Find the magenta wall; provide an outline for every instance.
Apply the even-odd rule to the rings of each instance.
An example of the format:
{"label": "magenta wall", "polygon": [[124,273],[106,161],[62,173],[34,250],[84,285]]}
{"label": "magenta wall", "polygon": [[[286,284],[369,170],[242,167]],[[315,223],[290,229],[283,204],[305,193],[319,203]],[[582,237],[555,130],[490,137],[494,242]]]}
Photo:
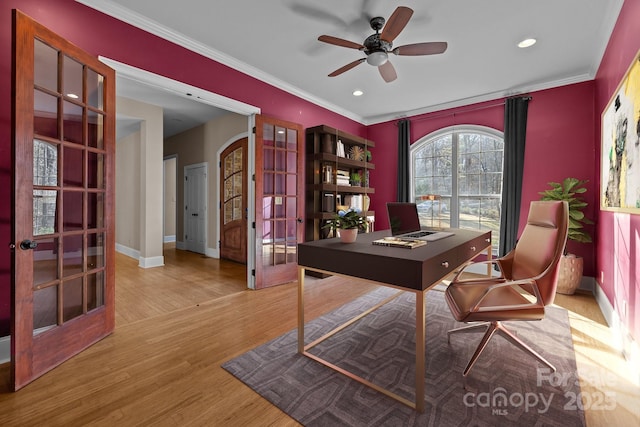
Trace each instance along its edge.
{"label": "magenta wall", "polygon": [[[598,217],[597,278],[603,290],[622,321],[628,327],[637,342],[640,338],[640,262],[640,215],[633,215],[604,211],[600,211]],[[633,59],[640,49],[640,27],[637,22],[640,17],[640,2],[626,0],[622,9],[605,54],[596,75],[595,108],[596,119],[595,124],[596,155],[595,168],[599,176],[600,160],[601,115],[625,74]],[[623,308],[625,300],[628,307],[625,315]],[[598,189],[600,184],[598,179]]]}
{"label": "magenta wall", "polygon": [[[594,218],[597,204],[596,179],[594,168],[595,144],[592,124],[594,120],[593,104],[594,92],[593,81],[531,93],[532,99],[529,105],[521,211],[520,230],[524,227],[530,201],[540,199],[539,192],[547,188],[550,181],[560,181],[569,176],[589,180],[585,200],[590,204],[584,213],[590,218]],[[377,168],[371,179],[376,192],[372,199],[372,208],[378,212],[377,229],[389,228],[384,213],[384,203],[396,199],[397,145],[397,127],[394,121],[375,125],[369,127],[368,137],[376,142],[376,147],[372,151]],[[504,131],[504,108],[502,99],[418,116],[411,117],[411,143],[439,129],[459,124],[481,125]],[[595,245],[568,242],[569,251],[583,257],[585,264],[584,275],[595,276]],[[380,159],[384,159],[384,166],[380,167]],[[594,236],[593,229],[587,229]]]}
{"label": "magenta wall", "polygon": [[9,335],[10,306],[12,274],[12,255],[8,246],[14,239],[12,235],[12,194],[11,83],[12,9],[17,8],[31,17],[95,56],[100,55],[214,92],[261,108],[262,114],[302,124],[305,128],[321,124],[325,124],[362,136],[367,135],[365,126],[250,77],[244,74],[95,11],[72,0],[3,0],[0,4],[0,95],[0,337]]}

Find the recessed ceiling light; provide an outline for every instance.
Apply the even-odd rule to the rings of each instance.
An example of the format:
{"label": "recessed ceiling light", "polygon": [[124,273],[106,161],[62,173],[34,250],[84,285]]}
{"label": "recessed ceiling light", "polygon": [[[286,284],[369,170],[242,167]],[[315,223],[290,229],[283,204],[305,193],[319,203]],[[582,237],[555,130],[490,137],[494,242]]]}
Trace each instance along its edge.
{"label": "recessed ceiling light", "polygon": [[521,48],[526,48],[534,45],[537,41],[536,39],[532,38],[527,38],[518,43],[518,45],[517,46]]}
{"label": "recessed ceiling light", "polygon": [[76,94],[72,93],[68,93],[67,96],[68,97],[73,99],[77,99],[80,97]]}
{"label": "recessed ceiling light", "polygon": [[353,96],[359,97],[357,96],[362,96],[364,92],[361,90],[357,89],[353,91]]}

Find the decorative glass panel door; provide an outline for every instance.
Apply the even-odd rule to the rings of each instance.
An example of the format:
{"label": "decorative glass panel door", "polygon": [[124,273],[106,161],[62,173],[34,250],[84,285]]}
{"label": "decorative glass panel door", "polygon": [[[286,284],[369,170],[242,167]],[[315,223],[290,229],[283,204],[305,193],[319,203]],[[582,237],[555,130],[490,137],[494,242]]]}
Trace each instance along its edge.
{"label": "decorative glass panel door", "polygon": [[248,142],[247,138],[242,138],[225,149],[221,155],[221,174],[220,181],[221,185],[220,192],[222,200],[220,217],[221,225],[220,258],[227,259],[246,264],[247,260],[247,254],[246,249],[247,243],[247,185],[246,178],[247,150]]}
{"label": "decorative glass panel door", "polygon": [[298,124],[256,116],[256,123],[256,289],[271,286],[296,280],[297,268],[297,244],[303,241],[304,179],[303,173],[304,135],[302,126]]}
{"label": "decorative glass panel door", "polygon": [[115,102],[114,71],[95,59],[16,10],[14,17],[15,61],[15,184],[15,288],[12,315],[12,380],[14,389],[20,388],[113,331],[114,325],[114,289],[113,190]]}

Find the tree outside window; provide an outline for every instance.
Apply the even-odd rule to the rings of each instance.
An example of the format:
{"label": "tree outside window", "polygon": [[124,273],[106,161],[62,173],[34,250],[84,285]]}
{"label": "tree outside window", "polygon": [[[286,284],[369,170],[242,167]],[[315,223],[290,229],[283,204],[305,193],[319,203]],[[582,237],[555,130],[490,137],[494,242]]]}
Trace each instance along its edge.
{"label": "tree outside window", "polygon": [[492,231],[492,244],[495,252],[499,246],[499,238],[501,203],[504,142],[502,133],[490,128],[468,125],[446,128],[426,136],[412,145],[410,150],[411,164],[411,193],[417,205],[422,225],[471,229]]}

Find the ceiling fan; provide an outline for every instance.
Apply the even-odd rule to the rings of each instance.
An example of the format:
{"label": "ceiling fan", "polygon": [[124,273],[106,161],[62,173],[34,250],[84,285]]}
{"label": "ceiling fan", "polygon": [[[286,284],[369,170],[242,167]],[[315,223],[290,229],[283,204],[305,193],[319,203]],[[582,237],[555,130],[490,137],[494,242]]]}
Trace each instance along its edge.
{"label": "ceiling fan", "polygon": [[410,44],[392,48],[392,42],[405,27],[413,14],[413,10],[407,7],[399,6],[392,14],[386,24],[384,17],[375,17],[370,20],[370,26],[376,32],[366,38],[362,44],[331,36],[325,35],[318,36],[318,40],[322,42],[363,51],[367,56],[354,61],[332,72],[328,77],[335,77],[353,68],[366,60],[370,65],[377,66],[382,78],[387,82],[393,81],[398,77],[395,69],[389,61],[388,54],[412,56],[442,54],[447,48],[447,42],[430,42]]}

